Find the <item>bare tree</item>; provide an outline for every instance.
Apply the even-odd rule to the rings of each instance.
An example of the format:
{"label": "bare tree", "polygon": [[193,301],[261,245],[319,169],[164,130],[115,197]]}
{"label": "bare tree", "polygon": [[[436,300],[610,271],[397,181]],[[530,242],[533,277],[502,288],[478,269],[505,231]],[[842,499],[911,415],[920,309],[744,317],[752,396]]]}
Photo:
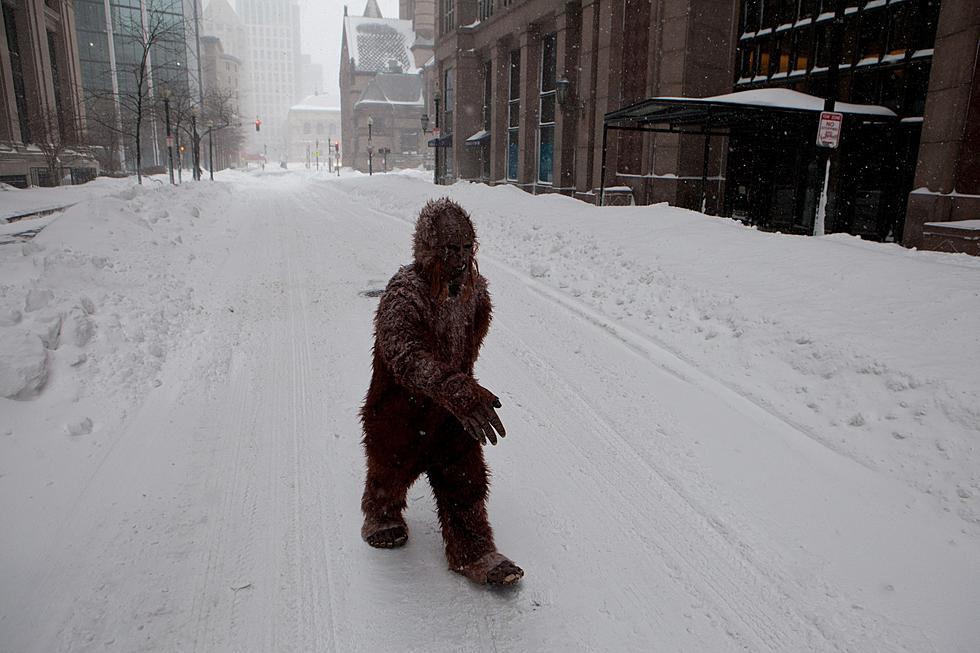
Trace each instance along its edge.
{"label": "bare tree", "polygon": [[[130,55],[125,62],[115,64],[119,87],[105,90],[90,90],[86,93],[89,106],[89,120],[100,127],[101,131],[115,133],[124,139],[134,142],[138,182],[142,184],[143,146],[147,119],[155,114],[155,102],[153,96],[154,82],[186,73],[179,70],[183,57],[175,51],[175,43],[183,49],[185,22],[176,12],[166,11],[176,0],[151,0],[143,10],[136,9],[120,15],[120,26],[116,33],[123,45],[116,50]],[[113,106],[113,111],[104,111],[107,106]]]}
{"label": "bare tree", "polygon": [[74,136],[76,130],[64,128],[63,122],[73,120],[71,115],[60,115],[54,109],[41,109],[33,113],[29,119],[31,133],[35,135],[34,144],[40,151],[45,162],[47,171],[48,186],[59,186],[61,182],[61,172],[64,165],[84,158],[84,153],[80,152],[81,144]]}

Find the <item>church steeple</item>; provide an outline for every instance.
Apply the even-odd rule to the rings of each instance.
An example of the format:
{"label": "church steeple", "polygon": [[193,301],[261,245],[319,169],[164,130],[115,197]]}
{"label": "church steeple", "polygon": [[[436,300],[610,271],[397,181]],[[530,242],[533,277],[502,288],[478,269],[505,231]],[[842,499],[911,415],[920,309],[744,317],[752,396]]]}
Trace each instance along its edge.
{"label": "church steeple", "polygon": [[363,17],[379,18],[383,18],[382,14],[376,0],[368,0],[367,4],[363,13]]}

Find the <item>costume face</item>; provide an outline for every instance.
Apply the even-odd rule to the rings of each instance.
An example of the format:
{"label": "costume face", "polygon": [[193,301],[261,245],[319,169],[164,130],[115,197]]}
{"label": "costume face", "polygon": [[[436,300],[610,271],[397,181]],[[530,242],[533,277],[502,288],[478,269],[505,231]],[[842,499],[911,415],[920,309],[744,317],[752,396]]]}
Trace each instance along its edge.
{"label": "costume face", "polygon": [[442,214],[438,220],[439,252],[447,277],[450,293],[455,295],[466,278],[467,274],[471,268],[474,254],[474,234],[467,220],[450,214]]}

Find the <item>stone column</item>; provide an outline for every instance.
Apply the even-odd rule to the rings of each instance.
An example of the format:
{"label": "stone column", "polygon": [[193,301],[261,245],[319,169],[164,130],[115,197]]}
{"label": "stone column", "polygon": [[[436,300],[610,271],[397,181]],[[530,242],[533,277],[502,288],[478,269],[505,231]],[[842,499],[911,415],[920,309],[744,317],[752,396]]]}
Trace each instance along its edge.
{"label": "stone column", "polygon": [[980,81],[980,65],[978,61],[978,43],[980,39],[980,4],[966,0],[954,1],[941,4],[913,190],[909,196],[902,244],[911,247],[921,246],[924,223],[966,220],[980,218]]}
{"label": "stone column", "polygon": [[460,179],[477,179],[480,175],[479,148],[465,147],[465,140],[483,128],[482,114],[483,96],[484,91],[480,57],[471,48],[459,53],[457,58],[456,79],[456,96],[454,114],[454,127],[453,148],[457,165],[456,177]]}
{"label": "stone column", "polygon": [[[592,187],[598,190],[601,180],[602,138],[604,113],[621,108],[621,94],[622,46],[621,28],[623,19],[623,2],[604,1],[598,5],[598,37],[595,44],[595,54],[598,73],[595,88],[595,114],[592,128],[595,134],[594,157],[595,162],[592,181]],[[617,168],[618,140],[615,132],[609,132],[606,156],[606,186],[616,185],[615,174]]]}
{"label": "stone column", "polygon": [[[15,94],[12,81],[13,77],[10,54],[5,36],[0,41],[0,140],[19,142],[22,140],[18,118]],[[6,27],[3,15],[0,13],[0,29],[6,35]]]}
{"label": "stone column", "polygon": [[579,120],[575,145],[576,164],[574,174],[576,192],[581,199],[591,199],[592,183],[600,160],[595,158],[597,146],[601,149],[601,118],[598,134],[595,128],[597,111],[595,105],[597,69],[596,52],[598,36],[598,20],[599,0],[583,0],[580,19],[581,35],[578,62],[578,81],[576,89],[576,98],[585,105]]}
{"label": "stone column", "polygon": [[578,91],[579,77],[578,72],[581,37],[581,17],[577,7],[563,4],[556,17],[557,78],[567,78],[570,83],[568,99],[565,107],[557,106],[554,152],[555,150],[553,179],[555,187],[565,194],[569,194],[574,190],[574,181],[577,126],[582,117],[579,108]]}

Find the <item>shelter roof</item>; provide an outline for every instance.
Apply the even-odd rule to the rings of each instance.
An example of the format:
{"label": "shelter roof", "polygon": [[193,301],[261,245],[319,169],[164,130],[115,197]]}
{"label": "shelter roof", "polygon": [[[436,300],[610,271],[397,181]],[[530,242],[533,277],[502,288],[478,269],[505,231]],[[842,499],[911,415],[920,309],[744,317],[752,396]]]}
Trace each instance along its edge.
{"label": "shelter roof", "polygon": [[[692,126],[709,125],[720,128],[741,125],[745,126],[772,121],[774,117],[792,121],[808,120],[823,110],[824,99],[787,89],[770,88],[751,90],[704,98],[661,97],[651,98],[606,114],[604,120],[608,126],[667,124],[673,126]],[[885,122],[897,120],[896,113],[884,107],[837,102],[834,110],[858,118],[860,122]]]}

